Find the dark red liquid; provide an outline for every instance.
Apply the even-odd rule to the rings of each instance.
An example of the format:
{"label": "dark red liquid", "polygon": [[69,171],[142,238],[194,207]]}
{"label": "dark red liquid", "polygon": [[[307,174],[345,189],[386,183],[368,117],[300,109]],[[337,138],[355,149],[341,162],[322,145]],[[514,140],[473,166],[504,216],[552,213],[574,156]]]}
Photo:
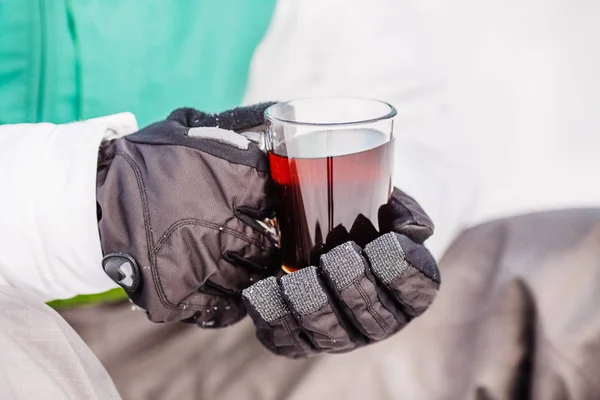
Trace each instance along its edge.
{"label": "dark red liquid", "polygon": [[[275,183],[279,203],[277,216],[280,233],[280,242],[283,265],[291,270],[318,264],[320,255],[338,245],[352,239],[362,247],[378,235],[378,213],[381,206],[387,203],[392,189],[391,181],[394,159],[394,142],[388,140],[381,132],[369,130],[348,130],[335,132],[325,131],[311,133],[287,143],[287,157],[269,153],[271,174]],[[321,154],[335,154],[330,156],[317,157]],[[344,152],[353,154],[336,155]],[[368,149],[363,151],[353,152],[357,150]],[[288,154],[301,156],[292,157]]]}

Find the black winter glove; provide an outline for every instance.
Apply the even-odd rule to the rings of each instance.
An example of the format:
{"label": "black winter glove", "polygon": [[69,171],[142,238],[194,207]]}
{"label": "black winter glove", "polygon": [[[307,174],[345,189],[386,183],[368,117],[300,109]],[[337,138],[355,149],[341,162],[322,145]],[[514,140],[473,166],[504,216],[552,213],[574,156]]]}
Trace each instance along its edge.
{"label": "black winter glove", "polygon": [[100,149],[97,189],[101,243],[105,255],[103,266],[108,275],[125,289],[134,303],[146,310],[149,319],[156,322],[183,321],[206,327],[220,327],[234,323],[246,314],[241,298],[241,290],[280,269],[275,249],[265,230],[257,221],[273,216],[269,193],[270,182],[267,157],[256,145],[235,132],[255,129],[263,124],[263,113],[267,103],[214,115],[188,109],[175,110],[166,120],[149,126],[132,135],[106,143]]}
{"label": "black winter glove", "polygon": [[383,232],[388,232],[368,244],[362,249],[353,242],[346,242],[320,257],[320,266],[308,267],[278,279],[271,277],[263,280],[243,291],[244,300],[257,329],[257,337],[268,349],[277,354],[293,358],[306,357],[325,352],[346,352],[365,345],[385,339],[401,329],[414,318],[423,313],[433,300],[439,288],[440,276],[436,263],[429,252],[421,243],[433,233],[433,224],[417,203],[404,193],[396,189],[389,203],[380,210],[379,225]]}
{"label": "black winter glove", "polygon": [[234,132],[261,130],[266,103],[213,115],[190,109],[177,109],[166,120],[147,127],[132,135],[103,144],[100,151],[97,190],[101,242],[105,256],[103,266],[108,275],[125,288],[133,302],[145,309],[150,319],[157,322],[180,321],[195,323],[202,327],[221,327],[239,321],[248,311],[256,325],[258,339],[275,353],[291,357],[303,357],[325,352],[344,352],[384,339],[400,329],[429,306],[439,286],[439,273],[432,257],[422,243],[434,231],[431,222],[415,200],[396,189],[389,203],[380,209],[379,226],[383,235],[362,248],[351,242],[338,246],[321,257],[319,266],[307,268],[281,278],[280,259],[267,231],[258,221],[273,216],[274,207],[266,155],[254,144]]}

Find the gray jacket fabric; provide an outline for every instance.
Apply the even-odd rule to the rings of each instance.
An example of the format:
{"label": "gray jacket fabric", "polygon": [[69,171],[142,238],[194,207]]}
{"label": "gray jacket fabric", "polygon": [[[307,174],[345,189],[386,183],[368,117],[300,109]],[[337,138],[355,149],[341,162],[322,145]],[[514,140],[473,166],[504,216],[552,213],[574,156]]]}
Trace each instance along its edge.
{"label": "gray jacket fabric", "polygon": [[207,331],[180,324],[150,325],[142,312],[131,311],[131,304],[103,305],[85,309],[66,310],[61,313],[90,346],[107,369],[124,399],[292,399],[479,399],[592,400],[600,397],[600,208],[541,213],[492,222],[468,230],[457,239],[439,265],[445,280],[432,307],[400,333],[385,341],[347,354],[322,356],[311,359],[290,360],[272,355],[256,341],[253,324],[247,319],[226,329]]}
{"label": "gray jacket fabric", "polygon": [[184,324],[151,324],[130,302],[62,311],[62,315],[76,330],[71,329],[59,315],[35,298],[9,287],[0,287],[0,399],[112,399],[120,396],[124,399],[263,399],[479,399],[592,400],[600,397],[600,208],[543,213],[496,221],[470,229],[456,241],[440,264],[445,281],[431,309],[389,340],[350,353],[295,360],[274,356],[256,340],[254,326],[248,318],[228,328],[208,331]]}

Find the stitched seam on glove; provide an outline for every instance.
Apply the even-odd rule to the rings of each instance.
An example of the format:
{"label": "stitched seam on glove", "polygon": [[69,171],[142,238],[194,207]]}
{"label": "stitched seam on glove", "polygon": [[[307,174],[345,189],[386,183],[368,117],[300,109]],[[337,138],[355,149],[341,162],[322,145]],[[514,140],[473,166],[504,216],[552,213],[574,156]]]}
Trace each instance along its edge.
{"label": "stitched seam on glove", "polygon": [[287,320],[283,316],[282,325],[288,337],[295,347],[297,349],[301,351],[302,355],[302,357],[306,357],[309,355],[308,354],[304,348],[298,341],[294,336]]}
{"label": "stitched seam on glove", "polygon": [[265,249],[265,246],[245,234],[229,228],[220,225],[194,218],[190,218],[177,221],[170,226],[156,243],[153,254],[156,255],[164,243],[174,233],[180,228],[189,225],[203,226],[204,227],[226,233],[257,247],[262,250]]}
{"label": "stitched seam on glove", "polygon": [[[388,292],[393,295],[393,298],[403,310],[409,322],[422,314],[416,311],[412,306],[401,300],[397,294],[396,290],[392,288],[392,283],[396,280],[402,279],[402,277],[400,276],[393,281],[389,283],[385,283],[384,285]],[[440,288],[440,284],[433,279],[429,277],[419,269],[414,267],[412,264],[407,262],[407,265],[413,269],[421,276],[435,284],[436,291],[436,295]],[[427,308],[431,306],[436,296],[434,296]],[[411,311],[406,313],[406,310]]]}
{"label": "stitched seam on glove", "polygon": [[367,310],[383,331],[387,333],[387,325],[375,311],[371,302],[367,294],[357,281],[355,279],[354,283],[353,283],[364,302]]}
{"label": "stitched seam on glove", "polygon": [[147,255],[150,263],[154,286],[157,292],[160,301],[164,307],[174,310],[178,310],[181,308],[170,302],[164,292],[161,280],[156,267],[156,259],[154,249],[154,241],[152,233],[152,225],[151,223],[145,184],[139,168],[133,159],[123,152],[118,152],[114,157],[121,156],[132,169],[136,178],[141,199],[148,253]]}
{"label": "stitched seam on glove", "polygon": [[[148,255],[150,263],[154,286],[156,289],[160,301],[164,307],[174,310],[179,310],[181,307],[177,304],[171,302],[164,291],[161,279],[157,269],[156,256],[159,250],[155,248],[152,232],[152,227],[148,205],[144,180],[135,161],[124,152],[118,152],[114,157],[121,156],[132,169],[137,180],[142,204],[148,251]],[[189,303],[184,304],[195,310],[200,310],[211,309],[211,307]],[[178,228],[187,224],[181,224]],[[173,229],[172,233],[177,229]],[[238,237],[243,240],[243,237]],[[258,246],[262,248],[265,246]]]}

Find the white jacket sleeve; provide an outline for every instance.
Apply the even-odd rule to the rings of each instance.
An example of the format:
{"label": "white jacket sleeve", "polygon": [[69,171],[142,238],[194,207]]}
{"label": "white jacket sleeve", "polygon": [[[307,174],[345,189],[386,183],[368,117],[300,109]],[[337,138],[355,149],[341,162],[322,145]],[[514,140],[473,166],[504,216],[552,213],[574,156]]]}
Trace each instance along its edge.
{"label": "white jacket sleeve", "polygon": [[438,52],[433,45],[413,1],[403,0],[355,0],[351,4],[344,0],[283,0],[278,3],[269,31],[254,55],[245,102],[251,103],[273,99],[282,100],[308,96],[333,95],[346,95],[378,98],[394,104],[398,111],[395,129],[397,147],[396,156],[395,185],[414,196],[433,219],[437,232],[426,244],[438,259],[465,224],[465,214],[475,200],[475,184],[463,162],[471,150],[459,122],[454,117],[445,95],[443,61],[437,57]]}
{"label": "white jacket sleeve", "polygon": [[117,137],[135,132],[138,128],[135,118],[130,112],[91,120],[62,125],[46,123],[30,124],[0,125],[0,248],[0,284],[6,284],[34,292],[44,300],[68,298],[78,294],[98,293],[117,286],[104,273],[101,267],[102,256],[96,216],[96,176],[98,149],[102,139]]}

